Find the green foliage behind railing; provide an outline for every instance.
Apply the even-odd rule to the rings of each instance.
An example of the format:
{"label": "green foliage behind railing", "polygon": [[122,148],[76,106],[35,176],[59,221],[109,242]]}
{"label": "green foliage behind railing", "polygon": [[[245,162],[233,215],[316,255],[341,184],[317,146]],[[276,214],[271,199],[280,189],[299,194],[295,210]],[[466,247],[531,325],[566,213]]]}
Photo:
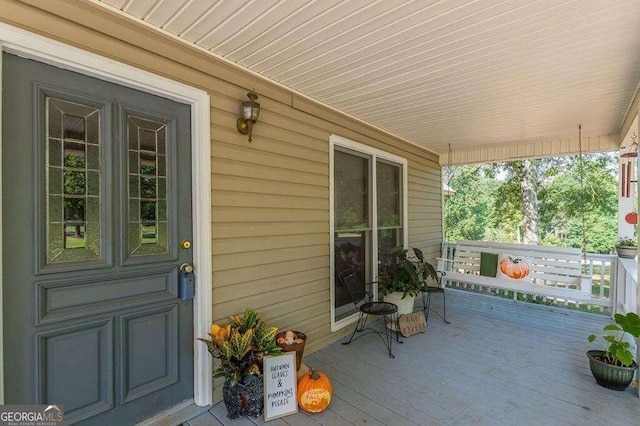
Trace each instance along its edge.
{"label": "green foliage behind railing", "polygon": [[[550,246],[582,248],[583,239],[582,218],[584,213],[586,229],[586,251],[592,253],[612,253],[617,236],[617,157],[609,153],[584,154],[584,191],[581,190],[578,159],[575,155],[531,160],[536,173],[537,207],[539,226],[539,240],[537,244]],[[446,170],[447,184],[456,191],[445,198],[444,219],[446,240],[452,242],[459,240],[487,240],[511,243],[521,242],[523,237],[523,199],[517,173],[519,161],[501,163],[457,166]]]}

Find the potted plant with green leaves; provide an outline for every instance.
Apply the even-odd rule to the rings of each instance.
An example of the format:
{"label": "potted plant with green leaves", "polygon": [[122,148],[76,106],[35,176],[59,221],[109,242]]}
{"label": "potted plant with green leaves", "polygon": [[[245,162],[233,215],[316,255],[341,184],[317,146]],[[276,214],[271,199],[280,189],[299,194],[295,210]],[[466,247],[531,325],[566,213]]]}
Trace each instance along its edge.
{"label": "potted plant with green leaves", "polygon": [[430,263],[426,261],[422,252],[422,251],[416,248],[411,248],[414,252],[416,259],[415,264],[416,264],[423,288],[424,292],[424,288],[430,280],[434,282],[439,286],[439,276],[437,271],[435,267]]}
{"label": "potted plant with green leaves", "polygon": [[619,257],[624,258],[636,258],[638,247],[636,238],[623,238],[617,241],[615,248],[617,253]]}
{"label": "potted plant with green leaves", "polygon": [[213,357],[220,360],[220,364],[213,372],[213,377],[224,377],[223,398],[227,411],[227,416],[232,419],[244,415],[256,417],[261,416],[263,409],[263,360],[265,356],[281,354],[281,348],[276,345],[276,336],[278,329],[274,327],[267,327],[266,322],[258,318],[258,314],[254,310],[247,309],[243,316],[232,316],[230,324],[224,325],[212,324],[209,335],[211,339],[198,339],[206,344],[209,352]]}
{"label": "potted plant with green leaves", "polygon": [[[636,338],[640,337],[640,317],[634,313],[627,313],[626,315],[614,314],[614,322],[605,326],[602,330],[612,332],[603,336],[604,344],[602,345],[604,350],[591,350],[587,352],[591,371],[598,384],[612,390],[625,390],[631,382],[638,366],[633,357],[628,339],[631,335]],[[594,342],[597,338],[594,333],[588,336],[588,342]]]}
{"label": "potted plant with green leaves", "polygon": [[[429,263],[430,268],[426,267],[427,263],[422,259],[415,259],[409,255],[409,250],[402,247],[395,247],[390,251],[391,261],[385,265],[378,277],[378,289],[385,302],[393,303],[397,305],[399,315],[412,313],[414,305],[415,297],[421,293],[424,284],[425,276],[430,276],[432,268],[435,276],[435,270]],[[412,249],[417,258],[423,254],[417,249]]]}

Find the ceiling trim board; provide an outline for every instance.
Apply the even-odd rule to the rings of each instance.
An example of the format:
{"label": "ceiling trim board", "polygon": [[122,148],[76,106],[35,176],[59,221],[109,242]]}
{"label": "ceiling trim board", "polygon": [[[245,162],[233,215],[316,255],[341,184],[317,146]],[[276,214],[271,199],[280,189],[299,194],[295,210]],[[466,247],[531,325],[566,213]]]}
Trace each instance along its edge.
{"label": "ceiling trim board", "polygon": [[[458,165],[509,161],[526,158],[539,158],[555,156],[575,155],[579,153],[579,145],[578,139],[541,140],[509,145],[487,145],[452,151],[451,165]],[[593,137],[583,137],[583,153],[592,153],[614,151],[619,150],[619,134],[612,134]],[[444,152],[439,158],[440,166],[448,165],[448,153]]]}

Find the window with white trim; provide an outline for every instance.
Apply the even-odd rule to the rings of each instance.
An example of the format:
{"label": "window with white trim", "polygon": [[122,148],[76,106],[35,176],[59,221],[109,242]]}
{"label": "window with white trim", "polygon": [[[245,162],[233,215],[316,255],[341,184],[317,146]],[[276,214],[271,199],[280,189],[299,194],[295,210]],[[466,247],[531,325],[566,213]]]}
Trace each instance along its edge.
{"label": "window with white trim", "polygon": [[336,330],[354,321],[356,311],[338,279],[338,274],[351,267],[358,269],[361,278],[367,282],[374,281],[378,275],[379,270],[390,261],[389,253],[392,248],[398,246],[406,246],[407,236],[407,208],[406,203],[407,161],[403,158],[332,134],[330,141],[331,151],[331,236],[332,269],[331,290],[331,317],[332,330]]}

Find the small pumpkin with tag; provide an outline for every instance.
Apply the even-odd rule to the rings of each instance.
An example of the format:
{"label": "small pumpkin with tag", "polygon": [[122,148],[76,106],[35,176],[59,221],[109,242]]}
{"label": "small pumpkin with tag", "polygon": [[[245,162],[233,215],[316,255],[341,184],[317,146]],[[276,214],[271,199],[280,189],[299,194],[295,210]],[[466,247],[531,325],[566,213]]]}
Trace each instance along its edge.
{"label": "small pumpkin with tag", "polygon": [[299,406],[305,411],[311,413],[318,413],[324,411],[330,404],[332,396],[332,386],[330,381],[324,373],[319,372],[312,368],[310,373],[300,377],[297,384],[297,398]]}

